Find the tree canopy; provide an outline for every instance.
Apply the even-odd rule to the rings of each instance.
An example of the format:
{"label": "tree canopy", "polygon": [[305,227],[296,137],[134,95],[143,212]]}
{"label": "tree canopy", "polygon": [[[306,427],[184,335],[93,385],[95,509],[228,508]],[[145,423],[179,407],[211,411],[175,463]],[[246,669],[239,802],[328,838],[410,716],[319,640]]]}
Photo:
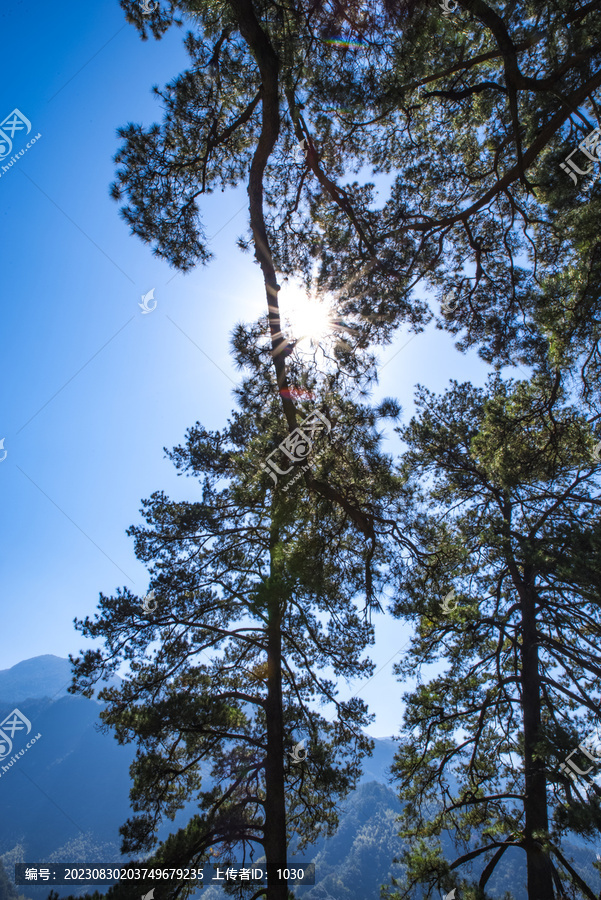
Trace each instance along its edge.
{"label": "tree canopy", "polygon": [[[510,356],[533,308],[533,286],[557,267],[574,237],[572,228],[594,218],[599,188],[584,196],[559,165],[596,124],[597,108],[593,93],[601,82],[599,4],[505,2],[500,12],[480,0],[464,0],[448,18],[425,2],[378,3],[254,2],[247,0],[159,5],[148,18],[132,0],[122,0],[122,6],[143,35],[164,33],[179,12],[192,14],[199,27],[185,37],[191,66],[159,93],[166,110],[162,126],[124,128],[114,197],[128,197],[122,212],[136,234],[152,244],[156,253],[184,271],[209,258],[198,206],[203,194],[243,182],[249,191],[250,237],[265,277],[268,302],[277,307],[276,271],[311,279],[317,258],[319,288],[340,291],[353,273],[364,272],[345,288],[343,313],[360,315],[366,340],[387,340],[392,324],[424,325],[430,311],[410,290],[421,281],[444,294],[461,290],[463,301],[444,324],[493,360]],[[387,195],[379,204],[373,182],[348,178],[369,173],[391,183]],[[272,314],[272,339],[277,337],[277,315]],[[573,165],[590,166],[582,153]],[[294,152],[302,140],[307,152]]]}
{"label": "tree canopy", "polygon": [[[106,723],[144,748],[134,768],[134,798],[142,815],[123,830],[128,848],[150,847],[157,816],[174,813],[188,793],[200,790],[202,813],[159,854],[202,857],[213,844],[263,844],[268,859],[286,860],[286,826],[298,820],[306,839],[335,826],[335,801],[355,784],[361,754],[368,751],[363,704],[337,704],[334,679],[368,671],[369,611],[383,604],[385,582],[394,590],[390,613],[415,623],[417,636],[398,674],[404,678],[439,654],[449,669],[408,693],[405,728],[395,769],[404,802],[403,834],[415,841],[406,858],[409,891],[451,885],[473,860],[481,867],[461,888],[479,900],[509,846],[525,851],[530,900],[553,898],[570,883],[585,897],[595,897],[561,850],[563,837],[600,830],[599,788],[583,793],[559,765],[601,709],[595,640],[599,635],[599,474],[594,431],[600,417],[600,187],[591,174],[601,159],[601,120],[595,93],[601,82],[601,3],[458,0],[448,15],[424,0],[169,0],[147,14],[135,0],[120,4],[144,40],[185,21],[189,66],[156,94],[165,111],[160,124],[123,126],[112,193],[133,233],[183,273],[211,261],[202,214],[202,195],[244,184],[248,194],[248,228],[237,245],[252,252],[265,280],[265,316],[233,329],[234,354],[248,374],[228,429],[210,434],[198,423],[170,456],[181,471],[203,479],[202,500],[171,500],[158,491],[143,507],[147,525],[130,529],[162,603],[154,621],[143,620],[129,591],[101,600],[102,617],[82,623],[83,634],[105,638],[108,654],[89,653],[75,664],[81,690],[126,660],[132,676],[121,692],[108,692]],[[456,382],[439,398],[420,388],[416,416],[398,432],[407,449],[396,466],[381,449],[376,422],[399,411],[393,399],[374,409],[366,402],[377,375],[373,349],[392,340],[401,325],[421,331],[433,320],[457,340],[458,350],[475,349],[493,372],[486,388]],[[332,300],[328,342],[320,358],[302,353],[280,310],[281,281],[300,277],[307,291]],[[265,465],[278,444],[297,441],[304,417],[318,414],[331,425],[324,452],[306,468],[292,452],[289,470]],[[284,735],[305,724],[316,766],[297,778],[284,764]],[[448,863],[434,840],[444,829],[453,835],[459,855]],[[210,757],[217,785],[202,793],[199,766]],[[314,711],[316,697],[334,704],[334,723]],[[525,379],[510,378],[506,369],[518,365]],[[457,606],[439,609],[453,589]],[[213,651],[209,666],[197,656]]]}
{"label": "tree canopy", "polygon": [[[399,565],[394,614],[415,620],[417,637],[397,671],[405,680],[417,667],[443,657],[446,670],[407,695],[406,740],[399,751],[396,768],[405,800],[403,834],[422,838],[407,855],[412,876],[420,878],[429,857],[434,880],[475,860],[483,860],[478,886],[483,890],[508,847],[521,847],[527,855],[529,897],[548,896],[573,880],[589,899],[595,900],[560,848],[569,831],[592,837],[601,825],[600,789],[595,785],[588,797],[559,766],[578,743],[578,730],[589,728],[601,711],[601,670],[598,665],[601,522],[599,511],[599,468],[593,456],[590,426],[583,414],[548,380],[513,383],[495,378],[486,389],[455,383],[441,398],[421,389],[416,417],[400,431],[409,448],[402,462],[408,476],[405,523],[422,549],[421,563]],[[462,850],[450,867],[423,840],[449,829]],[[430,822],[425,822],[424,809],[438,808]],[[451,587],[455,597],[440,609]]]}
{"label": "tree canopy", "polygon": [[[311,503],[299,481],[273,487],[256,460],[267,457],[280,431],[277,390],[260,412],[250,379],[239,390],[240,407],[222,432],[209,432],[198,423],[188,431],[185,443],[168,454],[180,472],[199,481],[199,500],[172,500],[159,491],[143,504],[146,525],[129,528],[138,558],[149,567],[154,608],[149,615],[141,600],[126,589],[100,600],[100,614],[77,624],[84,635],[104,640],[105,650],[89,651],[74,662],[75,689],[89,696],[95,683],[127,662],[130,673],[120,688],[105,688],[100,697],[108,704],[100,716],[121,742],[137,741],[140,751],[132,768],[134,817],[122,827],[124,853],[147,851],[155,847],[157,826],[194,797],[201,810],[182,831],[158,850],[157,862],[198,867],[209,860],[248,859],[263,851],[269,866],[286,868],[289,840],[301,850],[323,832],[331,833],[337,821],[336,802],[356,784],[361,758],[372,746],[363,729],[369,720],[365,704],[357,698],[338,701],[337,678],[354,679],[373,672],[373,664],[362,654],[374,639],[368,613],[381,591],[387,557],[380,543],[367,554],[353,539],[354,527],[337,504],[325,499]],[[390,459],[381,453],[376,426],[380,414],[366,406],[328,393],[321,398],[332,440],[314,433],[316,473],[340,474],[359,485],[362,501],[376,509],[385,508],[395,485]],[[275,884],[267,896],[286,899],[286,886]],[[334,719],[319,714],[318,705],[329,705]]]}

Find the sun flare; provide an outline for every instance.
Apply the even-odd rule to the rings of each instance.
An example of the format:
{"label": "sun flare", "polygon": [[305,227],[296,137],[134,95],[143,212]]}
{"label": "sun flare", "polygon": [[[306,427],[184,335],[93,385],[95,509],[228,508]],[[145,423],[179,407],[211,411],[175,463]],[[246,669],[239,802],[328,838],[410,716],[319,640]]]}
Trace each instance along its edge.
{"label": "sun flare", "polygon": [[291,340],[296,340],[299,346],[313,344],[318,344],[331,334],[334,321],[334,311],[326,300],[320,299],[313,294],[309,294],[303,289],[294,285],[289,285],[281,291],[279,299],[282,321],[282,330],[287,333]]}

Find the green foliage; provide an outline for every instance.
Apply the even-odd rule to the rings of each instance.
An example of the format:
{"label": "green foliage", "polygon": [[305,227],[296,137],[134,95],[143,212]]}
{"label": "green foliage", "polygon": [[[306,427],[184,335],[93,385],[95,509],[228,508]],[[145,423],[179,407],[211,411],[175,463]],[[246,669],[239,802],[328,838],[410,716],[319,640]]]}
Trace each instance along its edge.
{"label": "green foliage", "polygon": [[[139,625],[129,593],[102,599],[106,619],[84,625],[84,634],[107,637],[110,653],[132,661],[132,681],[106,717],[122,740],[136,737],[149,746],[135,767],[134,798],[146,814],[128,826],[131,846],[147,846],[159,807],[170,816],[199,785],[198,761],[208,756],[219,775],[243,771],[261,789],[255,733],[262,734],[261,687],[280,678],[244,631],[247,615],[261,634],[280,615],[291,668],[283,670],[283,716],[289,733],[305,723],[317,769],[291,792],[288,812],[309,835],[334,826],[334,795],[348,790],[357,771],[328,769],[333,754],[344,761],[343,743],[365,721],[364,707],[339,705],[333,727],[304,705],[318,697],[333,701],[335,682],[299,674],[330,666],[337,677],[366,671],[359,652],[372,638],[353,605],[359,593],[373,609],[385,572],[397,578],[393,612],[416,623],[417,638],[398,673],[409,678],[424,663],[444,658],[450,668],[407,696],[407,737],[396,766],[405,800],[404,834],[420,838],[405,855],[409,882],[450,883],[455,876],[434,841],[451,828],[463,862],[487,859],[478,884],[462,883],[462,897],[483,898],[490,875],[509,845],[526,850],[530,894],[555,891],[543,862],[551,856],[566,882],[560,844],[568,829],[589,835],[601,824],[601,808],[594,790],[586,802],[557,766],[577,742],[575,723],[601,711],[597,664],[599,560],[598,472],[592,456],[601,374],[599,183],[572,182],[559,165],[600,120],[594,94],[601,84],[601,9],[599,3],[463,0],[451,17],[418,0],[330,3],[313,0],[172,0],[144,18],[135,0],[120,0],[130,22],[158,39],[180,14],[194,26],[185,39],[191,66],[158,93],[166,113],[161,125],[124,127],[113,193],[131,230],[182,272],[210,259],[199,203],[203,194],[245,183],[249,194],[249,231],[237,246],[253,249],[263,272],[269,315],[251,328],[236,327],[233,342],[239,364],[253,370],[240,408],[225,432],[212,434],[197,425],[171,457],[181,471],[203,479],[202,500],[177,504],[158,492],[143,507],[149,528],[131,528],[139,558],[150,564],[154,587],[165,598],[158,624]],[[455,383],[441,399],[421,391],[418,416],[399,433],[409,448],[397,476],[379,449],[374,427],[378,416],[397,415],[393,401],[371,411],[349,399],[353,380],[364,389],[375,376],[372,346],[390,341],[399,324],[422,329],[432,318],[496,369],[497,375],[483,391]],[[316,395],[333,425],[329,448],[313,460],[313,473],[286,492],[276,487],[268,504],[256,463],[296,426],[305,407],[293,387]],[[279,280],[300,276],[308,290],[335,295],[337,321],[347,323],[323,367],[308,364],[285,333],[278,306]],[[200,832],[208,834],[223,814],[223,832],[252,830],[255,823],[235,781],[231,796],[216,791],[201,798]],[[250,746],[242,753],[211,742],[212,725]],[[97,652],[78,662],[82,684],[107,664]],[[211,668],[184,663],[189,653],[211,649],[221,654]],[[529,381],[502,381],[502,367],[529,366]],[[157,636],[162,643],[153,662],[139,662]],[[440,601],[453,587],[457,605],[441,614]],[[177,737],[166,754],[157,743],[173,731]],[[153,691],[161,698],[137,708],[138,698]],[[440,316],[424,290],[444,303]],[[177,672],[167,687],[163,672]],[[320,815],[307,811],[319,799]]]}
{"label": "green foliage", "polygon": [[[420,563],[397,566],[399,593],[393,613],[415,621],[417,636],[397,673],[407,679],[427,663],[445,659],[445,668],[406,696],[405,736],[394,767],[404,801],[402,835],[419,839],[404,856],[411,881],[451,884],[445,859],[437,856],[435,840],[445,829],[452,832],[460,863],[482,858],[488,862],[507,846],[530,849],[535,839],[551,854],[564,882],[570,882],[561,865],[560,844],[569,831],[590,836],[601,830],[600,790],[593,784],[586,795],[558,767],[582,738],[577,735],[601,713],[601,674],[597,661],[601,624],[598,595],[601,578],[601,517],[598,510],[599,471],[592,457],[590,425],[555,383],[541,378],[515,384],[495,378],[484,391],[455,383],[441,398],[420,390],[417,416],[399,433],[408,446],[402,469],[414,479],[405,518],[423,553]],[[544,776],[544,799],[552,816],[548,833],[529,834],[524,818],[528,808],[525,778],[529,758],[533,773]],[[536,654],[538,686],[523,679],[529,649]],[[540,723],[533,733],[525,733],[524,720],[531,712]],[[440,603],[452,587],[456,595],[446,615]],[[481,878],[482,890],[496,863]]]}
{"label": "green foliage", "polygon": [[[360,321],[363,346],[390,339],[391,327],[405,322],[420,329],[434,313],[412,290],[418,282],[442,299],[449,292],[459,301],[450,314],[437,316],[438,325],[461,337],[459,347],[475,346],[490,363],[543,361],[550,352],[557,361],[573,352],[572,337],[593,381],[599,378],[599,317],[594,302],[599,290],[599,186],[581,179],[576,187],[559,165],[597,123],[594,93],[601,84],[601,12],[594,2],[575,9],[570,0],[523,0],[491,6],[481,0],[466,0],[447,18],[436,5],[419,2],[327,3],[297,0],[283,6],[269,0],[214,2],[176,0],[144,18],[135,0],[121,0],[122,7],[144,36],[151,30],[158,38],[180,13],[193,28],[185,38],[191,66],[159,93],[165,109],[164,123],[146,129],[132,124],[123,129],[113,196],[128,199],[122,213],[135,234],[152,244],[155,253],[184,271],[209,259],[199,203],[205,193],[246,182],[252,168],[260,178],[261,195],[251,190],[251,230],[240,246],[252,244],[281,274],[301,276],[308,287],[337,292],[341,315]],[[380,201],[373,182],[356,178],[379,177]],[[265,238],[257,231],[264,218]],[[308,153],[296,150],[301,139]]]}
{"label": "green foliage", "polygon": [[398,804],[392,791],[384,786],[373,782],[361,785],[345,802],[340,814],[340,825],[335,835],[328,842],[320,841],[316,847],[315,863],[318,876],[315,887],[302,894],[308,900],[318,900],[327,896],[350,900],[360,900],[373,894],[373,886],[380,881],[388,880],[396,869],[392,863],[400,844],[396,833],[395,822],[398,811]]}
{"label": "green foliage", "polygon": [[[337,799],[352,789],[360,772],[360,759],[372,745],[361,729],[370,719],[361,700],[338,701],[335,678],[355,679],[373,672],[373,665],[362,653],[373,640],[371,625],[359,600],[366,592],[366,564],[374,599],[381,590],[388,559],[383,544],[367,556],[349,521],[336,505],[312,494],[301,480],[287,493],[282,482],[274,487],[259,465],[284,436],[277,415],[277,395],[260,412],[250,379],[239,392],[240,406],[223,432],[209,432],[198,423],[188,430],[185,443],[168,453],[181,473],[199,481],[198,500],[173,500],[158,491],[142,504],[145,525],[131,527],[137,557],[148,566],[159,607],[145,616],[139,599],[126,590],[100,600],[100,615],[77,624],[85,636],[104,639],[105,651],[90,651],[74,662],[77,689],[87,695],[96,679],[109,677],[123,661],[130,670],[122,686],[105,688],[101,695],[107,704],[100,717],[122,743],[137,741],[139,751],[131,768],[134,815],[122,829],[124,853],[152,849],[158,825],[195,797],[200,812],[156,851],[153,861],[167,865],[201,865],[213,849],[221,860],[265,844],[267,827],[264,808],[271,788],[265,772],[270,750],[268,710],[280,693],[285,742],[277,758],[285,782],[288,837],[302,848],[321,834],[332,834],[337,821]],[[395,482],[390,460],[379,451],[375,411],[329,393],[319,400],[331,423],[331,442],[323,435],[315,473],[356,492],[382,515]],[[305,736],[308,763],[298,766],[290,761],[289,748]],[[270,653],[275,629],[282,648],[280,661]],[[329,703],[335,718],[324,718],[316,704]],[[203,790],[203,773],[209,768],[214,785]]]}

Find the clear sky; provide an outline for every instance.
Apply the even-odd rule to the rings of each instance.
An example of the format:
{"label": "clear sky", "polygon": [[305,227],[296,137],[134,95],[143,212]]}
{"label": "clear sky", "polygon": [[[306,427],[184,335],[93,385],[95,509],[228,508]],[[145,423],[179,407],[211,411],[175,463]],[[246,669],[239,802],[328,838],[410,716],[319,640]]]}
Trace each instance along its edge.
{"label": "clear sky", "polygon": [[[158,489],[183,498],[186,487],[162,452],[181,441],[187,427],[200,419],[207,428],[222,428],[233,405],[232,389],[239,376],[229,359],[229,333],[238,320],[252,321],[265,310],[262,280],[251,255],[239,252],[234,241],[248,228],[245,188],[209,197],[201,205],[215,260],[184,277],[153,257],[150,248],[129,233],[107,191],[116,171],[112,159],[120,143],[115,129],[132,121],[149,125],[163,116],[150,87],[168,82],[186,65],[181,29],[173,29],[160,41],[142,42],[116,3],[13,1],[0,11],[4,39],[0,65],[0,122],[16,108],[32,123],[30,135],[16,133],[12,155],[0,161],[0,207],[2,219],[2,261],[0,428],[7,457],[0,463],[2,573],[1,580],[0,668],[5,669],[26,658],[49,653],[64,657],[86,645],[72,621],[94,613],[100,591],[109,594],[124,585],[143,596],[149,582],[145,569],[136,559],[125,529],[139,518],[140,500]],[[399,333],[393,346],[381,351],[379,396],[396,396],[409,416],[416,382],[441,391],[451,377],[483,384],[487,369],[476,357],[458,354],[450,338],[432,328],[418,337]],[[409,633],[401,623],[379,617],[374,658],[381,670],[360,693],[377,715],[371,734],[390,735],[399,728],[401,687],[393,680],[391,657],[408,641]],[[1,167],[37,133],[42,135],[4,174]],[[153,287],[157,308],[145,316],[137,304]]]}

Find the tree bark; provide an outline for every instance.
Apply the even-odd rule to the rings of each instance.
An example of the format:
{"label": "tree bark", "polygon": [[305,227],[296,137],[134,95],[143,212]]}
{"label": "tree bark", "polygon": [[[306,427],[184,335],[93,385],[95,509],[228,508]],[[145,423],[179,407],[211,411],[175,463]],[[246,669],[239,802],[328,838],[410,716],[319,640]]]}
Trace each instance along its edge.
{"label": "tree bark", "polygon": [[[268,666],[266,703],[267,749],[265,772],[266,786],[264,844],[266,859],[270,873],[287,867],[286,816],[284,769],[284,738],[282,684],[281,622],[285,599],[278,581],[278,564],[274,557],[274,551],[277,541],[277,526],[273,526],[271,537],[271,560],[270,575],[275,581],[275,586],[269,593],[268,603],[267,642],[268,647],[267,662]],[[267,900],[288,900],[287,881],[275,882],[272,877],[267,889]]]}
{"label": "tree bark", "polygon": [[553,899],[555,895],[550,861],[547,853],[543,851],[541,840],[546,841],[548,837],[548,824],[547,790],[544,760],[535,758],[535,747],[541,737],[541,699],[536,618],[536,592],[533,585],[533,574],[526,566],[518,588],[521,606],[522,630],[522,693],[524,740],[525,795],[524,800],[525,824],[525,847],[527,858],[527,883],[529,900]]}
{"label": "tree bark", "polygon": [[524,805],[525,823],[522,845],[526,853],[528,900],[554,900],[552,868],[548,853],[543,849],[542,842],[547,842],[549,837],[548,824],[547,787],[544,760],[536,759],[535,748],[541,737],[541,698],[536,611],[537,596],[535,586],[535,572],[531,566],[524,562],[522,575],[512,549],[511,533],[512,527],[512,508],[507,496],[501,498],[501,509],[504,520],[505,557],[512,582],[520,600],[522,645],[521,650],[521,679],[524,744]]}
{"label": "tree bark", "polygon": [[[268,161],[277,143],[280,131],[279,60],[266,34],[256,16],[251,0],[229,0],[230,9],[235,14],[240,32],[255,57],[262,79],[261,93],[262,109],[261,131],[249,172],[248,187],[250,222],[256,259],[262,270],[265,285],[274,369],[283,410],[290,433],[297,428],[296,407],[290,396],[285,350],[287,341],[282,332],[278,295],[280,289],[269,244],[263,208],[264,191],[263,180]],[[316,481],[309,471],[305,476],[305,483],[316,491],[340,504],[358,528],[375,544],[375,533],[373,517],[357,508],[338,491],[322,481]],[[366,570],[367,594],[371,594],[371,573],[368,564]]]}
{"label": "tree bark", "polygon": [[296,414],[294,405],[289,396],[284,350],[287,341],[282,333],[278,297],[279,287],[269,245],[263,211],[263,181],[266,165],[276,145],[280,130],[279,60],[266,34],[256,17],[251,0],[229,0],[230,6],[236,16],[240,32],[256,59],[261,76],[262,115],[260,135],[250,168],[248,186],[250,221],[256,258],[262,270],[266,291],[273,360],[284,413],[290,430],[296,428]]}

